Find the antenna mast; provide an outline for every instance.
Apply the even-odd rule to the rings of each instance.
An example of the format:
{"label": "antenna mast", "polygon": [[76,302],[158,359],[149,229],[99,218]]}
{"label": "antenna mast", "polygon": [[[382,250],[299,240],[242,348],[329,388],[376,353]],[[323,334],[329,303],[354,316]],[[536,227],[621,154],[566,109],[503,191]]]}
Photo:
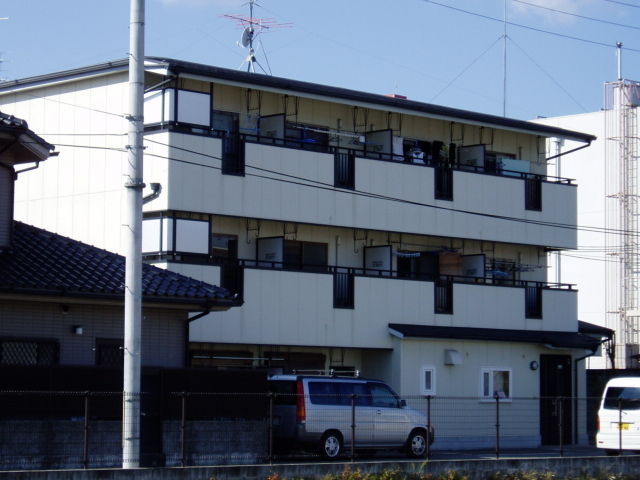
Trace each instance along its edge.
{"label": "antenna mast", "polygon": [[[224,17],[235,20],[239,27],[243,29],[241,40],[237,44],[242,47],[248,49],[248,54],[242,63],[239,68],[242,69],[245,63],[247,64],[247,72],[251,72],[255,73],[255,68],[256,64],[265,74],[271,74],[271,71],[267,72],[258,61],[256,57],[254,42],[261,33],[270,29],[277,28],[286,28],[291,26],[291,23],[280,23],[272,19],[254,17],[254,5],[257,5],[257,0],[249,0],[249,17],[238,15],[224,15]],[[265,58],[269,69],[268,60],[265,52]]]}

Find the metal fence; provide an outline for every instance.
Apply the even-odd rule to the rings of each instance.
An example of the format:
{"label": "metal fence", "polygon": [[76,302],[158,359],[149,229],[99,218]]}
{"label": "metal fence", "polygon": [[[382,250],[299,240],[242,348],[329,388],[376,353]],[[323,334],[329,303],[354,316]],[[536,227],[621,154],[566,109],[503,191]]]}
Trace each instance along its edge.
{"label": "metal fence", "polygon": [[[554,445],[558,455],[563,455],[566,445],[584,441],[595,434],[595,410],[600,398],[496,398],[423,396],[408,397],[401,402],[394,398],[387,404],[369,395],[320,395],[301,397],[295,394],[255,394],[174,392],[162,398],[145,394],[141,397],[141,464],[147,466],[180,466],[265,463],[326,456],[326,431],[334,432],[339,449],[338,458],[351,460],[375,456],[402,456],[410,451],[407,442],[416,429],[432,432],[432,442],[426,442],[423,456],[429,458],[441,452],[484,450],[498,458],[507,450],[540,448],[543,444]],[[122,393],[68,392],[6,392],[0,392],[0,469],[34,469],[118,467],[122,465]],[[307,443],[301,441],[299,424],[303,420],[308,437]]]}

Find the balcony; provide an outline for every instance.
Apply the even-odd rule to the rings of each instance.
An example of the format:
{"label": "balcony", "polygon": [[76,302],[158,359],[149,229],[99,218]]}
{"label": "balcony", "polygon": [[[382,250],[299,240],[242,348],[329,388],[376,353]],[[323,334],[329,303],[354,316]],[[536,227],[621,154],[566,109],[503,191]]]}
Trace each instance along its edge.
{"label": "balcony", "polygon": [[[555,331],[571,331],[576,329],[576,292],[572,286],[519,281],[500,286],[494,279],[444,276],[436,278],[410,278],[391,271],[372,271],[368,269],[328,266],[320,273],[315,265],[312,272],[279,263],[243,259],[238,261],[238,269],[242,277],[244,303],[242,307],[216,314],[216,321],[198,326],[197,337],[203,341],[305,345],[318,344],[337,346],[366,346],[376,348],[391,348],[387,324],[396,323],[442,326]],[[526,296],[528,288],[535,288],[541,299],[542,318],[532,319],[526,316]],[[217,282],[221,269],[213,258],[209,264],[207,281]],[[183,270],[181,265],[166,260],[166,268],[192,274],[197,270]],[[440,312],[443,305],[452,308],[449,312]]]}

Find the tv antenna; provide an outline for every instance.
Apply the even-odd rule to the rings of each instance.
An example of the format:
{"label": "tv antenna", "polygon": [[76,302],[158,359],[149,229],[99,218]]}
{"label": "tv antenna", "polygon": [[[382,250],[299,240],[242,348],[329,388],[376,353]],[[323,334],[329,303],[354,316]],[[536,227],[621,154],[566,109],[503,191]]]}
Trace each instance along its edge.
{"label": "tv antenna", "polygon": [[255,68],[256,64],[265,74],[271,75],[271,71],[268,62],[261,40],[259,42],[267,63],[268,73],[258,61],[256,57],[255,46],[255,42],[260,34],[271,29],[291,27],[292,23],[282,23],[270,18],[256,18],[253,13],[254,7],[257,3],[257,0],[249,0],[250,16],[234,15],[224,15],[224,17],[234,20],[239,27],[243,29],[241,38],[237,45],[242,47],[248,49],[248,54],[242,63],[239,68],[242,69],[247,63],[247,72],[251,72],[255,73]]}

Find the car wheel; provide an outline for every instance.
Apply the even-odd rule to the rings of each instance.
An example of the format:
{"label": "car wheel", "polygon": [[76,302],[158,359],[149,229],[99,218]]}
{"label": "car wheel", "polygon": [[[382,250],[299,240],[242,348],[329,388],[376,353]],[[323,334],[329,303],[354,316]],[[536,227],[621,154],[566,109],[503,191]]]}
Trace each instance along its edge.
{"label": "car wheel", "polygon": [[424,430],[414,430],[410,435],[407,441],[407,452],[410,457],[417,458],[421,458],[425,456],[427,448],[427,441],[426,434]]}
{"label": "car wheel", "polygon": [[611,456],[617,456],[621,453],[620,452],[619,450],[607,449],[605,451],[606,455]]}
{"label": "car wheel", "polygon": [[321,448],[321,453],[324,457],[332,459],[338,457],[342,452],[342,438],[339,433],[334,431],[330,431],[325,433],[322,437],[320,446]]}

